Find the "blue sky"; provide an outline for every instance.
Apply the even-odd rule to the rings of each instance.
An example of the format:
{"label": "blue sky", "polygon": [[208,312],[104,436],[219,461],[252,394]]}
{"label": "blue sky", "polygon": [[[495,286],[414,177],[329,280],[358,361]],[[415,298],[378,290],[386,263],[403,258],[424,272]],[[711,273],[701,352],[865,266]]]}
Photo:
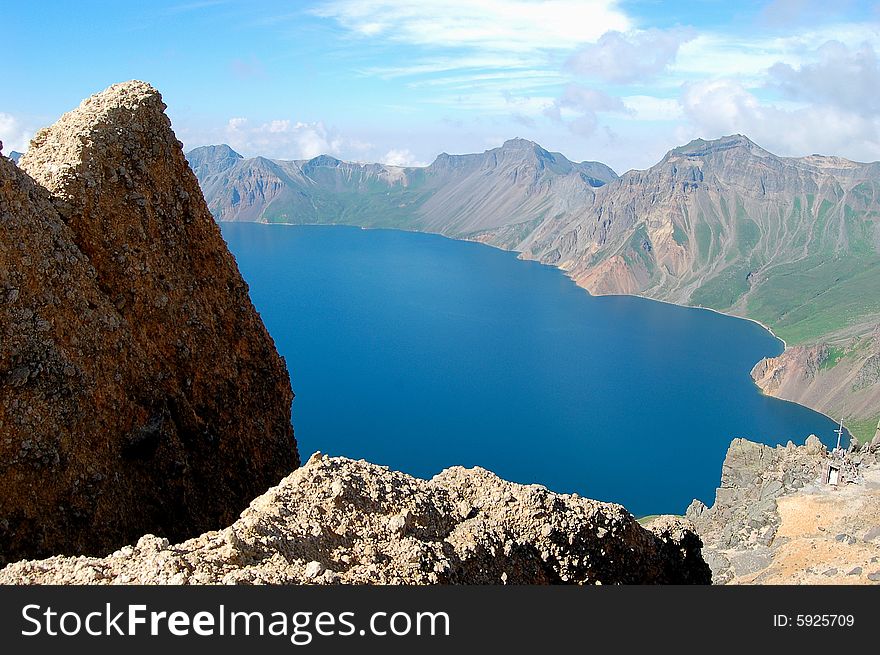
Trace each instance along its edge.
{"label": "blue sky", "polygon": [[596,159],[620,171],[652,165],[670,148],[697,137],[712,138],[739,131],[779,155],[833,154],[869,161],[880,159],[880,9],[877,2],[809,0],[662,2],[658,0],[317,0],[309,2],[270,0],[176,0],[141,3],[80,0],[76,2],[9,2],[0,10],[5,60],[0,72],[0,137],[9,149],[24,149],[30,136],[88,95],[119,81],[135,78],[149,81],[163,93],[176,132],[187,148],[225,141],[243,154],[295,159],[326,153],[345,159],[403,164],[427,164],[440,152],[479,152],[519,135],[576,160]]}

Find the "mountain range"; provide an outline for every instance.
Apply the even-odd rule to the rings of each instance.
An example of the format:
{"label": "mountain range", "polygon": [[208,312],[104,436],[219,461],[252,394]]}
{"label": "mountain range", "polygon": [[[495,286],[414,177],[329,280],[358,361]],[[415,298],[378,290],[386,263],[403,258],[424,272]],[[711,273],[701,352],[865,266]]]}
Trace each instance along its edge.
{"label": "mountain range", "polygon": [[752,374],[763,391],[845,418],[848,428],[861,439],[873,437],[880,410],[880,163],[860,163],[833,156],[779,157],[739,134],[709,141],[698,139],[670,151],[651,169],[629,171],[620,176],[598,161],[577,163],[521,138],[479,154],[441,155],[428,167],[404,167],[346,162],[324,155],[308,160],[287,161],[243,157],[226,145],[199,147],[186,154],[214,217],[221,221],[250,221],[301,224],[338,224],[418,230],[487,243],[557,267],[592,294],[635,294],[679,304],[704,307],[760,321],[787,342],[784,355],[759,362]]}

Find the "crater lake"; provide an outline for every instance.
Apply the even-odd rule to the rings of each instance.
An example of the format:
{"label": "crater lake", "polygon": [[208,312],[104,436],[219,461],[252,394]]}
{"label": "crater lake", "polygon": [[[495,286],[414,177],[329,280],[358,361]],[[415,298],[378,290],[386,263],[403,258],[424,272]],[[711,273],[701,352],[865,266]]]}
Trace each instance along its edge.
{"label": "crater lake", "polygon": [[711,505],[731,438],[742,437],[770,444],[803,441],[811,432],[833,445],[835,423],[806,407],[762,395],[748,372],[762,357],[780,354],[783,344],[758,324],[704,310],[680,307],[635,297],[592,297],[555,268],[517,259],[517,254],[430,234],[336,226],[302,226],[226,223],[220,225],[267,327],[289,367],[294,391],[293,424],[303,461],[315,451],[369,460],[425,479],[452,465],[484,467],[506,479],[625,505],[633,514],[682,513],[694,497]]}

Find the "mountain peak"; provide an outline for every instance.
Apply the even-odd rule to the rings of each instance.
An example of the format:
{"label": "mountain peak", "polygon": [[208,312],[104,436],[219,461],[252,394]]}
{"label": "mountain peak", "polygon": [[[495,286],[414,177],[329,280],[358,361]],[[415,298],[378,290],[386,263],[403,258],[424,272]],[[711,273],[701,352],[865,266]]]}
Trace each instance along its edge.
{"label": "mountain peak", "polygon": [[338,167],[344,162],[330,155],[322,154],[308,160],[307,164],[312,167]]}
{"label": "mountain peak", "polygon": [[35,135],[18,168],[0,157],[0,288],[1,362],[17,366],[0,384],[4,466],[0,467],[0,563],[56,553],[109,552],[150,532],[183,539],[221,525],[298,464],[290,420],[291,389],[288,372],[249,297],[248,288],[209,211],[157,91],[143,82],[128,82],[96,94]]}
{"label": "mountain peak", "polygon": [[186,153],[186,157],[192,169],[198,176],[220,172],[233,166],[244,158],[225,143],[218,145],[208,145],[195,148]]}
{"label": "mountain peak", "polygon": [[502,145],[501,148],[505,150],[517,150],[537,148],[542,148],[536,143],[530,140],[518,137],[506,140]]}
{"label": "mountain peak", "polygon": [[684,145],[676,148],[670,151],[669,155],[681,155],[693,157],[701,157],[726,151],[736,149],[744,149],[755,154],[766,153],[766,151],[742,134],[735,134],[721,137],[717,139],[707,140],[701,138],[695,139]]}
{"label": "mountain peak", "polygon": [[189,151],[188,155],[196,153],[215,159],[231,158],[238,159],[244,158],[243,156],[235,151],[228,144],[220,144],[218,145],[208,145],[195,148]]}
{"label": "mountain peak", "polygon": [[551,153],[537,143],[527,139],[517,137],[505,141],[500,148],[501,153],[518,153],[533,154],[541,159],[548,159],[553,160],[564,157],[558,153]]}
{"label": "mountain peak", "polygon": [[570,168],[571,164],[569,160],[559,153],[550,152],[537,143],[527,139],[517,137],[506,141],[500,147],[486,152],[495,153],[499,153],[505,158],[535,161],[539,166],[548,165],[556,167],[561,166],[566,169]]}

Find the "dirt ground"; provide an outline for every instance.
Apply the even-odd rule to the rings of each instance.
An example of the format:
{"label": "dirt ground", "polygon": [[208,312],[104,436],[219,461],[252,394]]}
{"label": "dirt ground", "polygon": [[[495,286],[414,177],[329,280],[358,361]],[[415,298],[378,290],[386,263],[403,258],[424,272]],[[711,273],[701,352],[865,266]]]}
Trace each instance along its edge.
{"label": "dirt ground", "polygon": [[782,521],[771,548],[773,556],[768,567],[733,579],[732,584],[880,584],[880,469],[864,471],[864,479],[858,484],[847,484],[837,488],[824,485],[807,488],[796,494],[780,498],[778,502],[778,511]]}

